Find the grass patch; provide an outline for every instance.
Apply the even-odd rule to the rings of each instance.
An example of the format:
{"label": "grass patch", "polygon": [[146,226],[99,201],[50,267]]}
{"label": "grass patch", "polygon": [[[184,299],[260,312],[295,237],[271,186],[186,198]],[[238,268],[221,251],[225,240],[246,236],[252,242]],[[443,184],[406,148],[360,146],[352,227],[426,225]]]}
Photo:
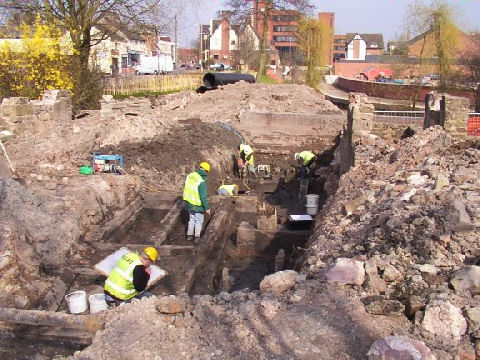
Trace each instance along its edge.
{"label": "grass patch", "polygon": [[144,91],[127,94],[116,94],[112,97],[116,100],[120,100],[125,99],[131,97],[145,97],[159,95],[166,95],[180,92],[186,90],[173,90],[169,91],[159,92],[154,92]]}
{"label": "grass patch", "polygon": [[275,84],[277,84],[277,82],[271,77],[267,75],[261,75],[258,81],[256,82],[260,83]]}

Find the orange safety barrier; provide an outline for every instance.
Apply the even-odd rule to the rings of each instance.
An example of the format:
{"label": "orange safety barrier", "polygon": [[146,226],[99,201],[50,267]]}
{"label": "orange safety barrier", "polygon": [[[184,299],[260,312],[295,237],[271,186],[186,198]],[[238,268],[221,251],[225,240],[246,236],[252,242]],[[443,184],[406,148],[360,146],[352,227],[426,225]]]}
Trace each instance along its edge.
{"label": "orange safety barrier", "polygon": [[480,116],[471,116],[473,117],[469,117],[467,125],[467,134],[469,135],[476,136],[480,136]]}

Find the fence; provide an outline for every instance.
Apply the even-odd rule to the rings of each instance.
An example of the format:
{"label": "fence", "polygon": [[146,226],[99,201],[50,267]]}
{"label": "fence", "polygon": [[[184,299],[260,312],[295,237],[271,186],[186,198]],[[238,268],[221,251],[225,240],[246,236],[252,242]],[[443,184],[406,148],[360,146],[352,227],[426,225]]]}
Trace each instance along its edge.
{"label": "fence", "polygon": [[374,115],[373,120],[377,122],[394,123],[394,124],[405,125],[423,126],[424,118],[425,114],[424,111],[374,111]]}
{"label": "fence", "polygon": [[467,134],[473,136],[480,136],[480,113],[469,113],[468,116],[467,130]]}
{"label": "fence", "polygon": [[201,85],[203,74],[199,73],[192,74],[162,75],[129,75],[106,78],[104,81],[104,94],[111,95],[131,95],[141,93],[165,93],[174,91],[191,90],[196,88]]}

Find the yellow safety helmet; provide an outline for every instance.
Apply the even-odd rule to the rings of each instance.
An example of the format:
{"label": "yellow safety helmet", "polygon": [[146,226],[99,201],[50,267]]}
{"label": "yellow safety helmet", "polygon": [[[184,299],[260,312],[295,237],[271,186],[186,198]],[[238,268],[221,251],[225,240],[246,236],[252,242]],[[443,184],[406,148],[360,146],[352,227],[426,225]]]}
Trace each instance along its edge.
{"label": "yellow safety helmet", "polygon": [[146,247],[144,250],[144,252],[149,258],[152,262],[155,262],[157,260],[158,256],[158,251],[153,247]]}
{"label": "yellow safety helmet", "polygon": [[201,162],[199,165],[200,168],[204,169],[207,173],[210,172],[210,164],[207,162]]}

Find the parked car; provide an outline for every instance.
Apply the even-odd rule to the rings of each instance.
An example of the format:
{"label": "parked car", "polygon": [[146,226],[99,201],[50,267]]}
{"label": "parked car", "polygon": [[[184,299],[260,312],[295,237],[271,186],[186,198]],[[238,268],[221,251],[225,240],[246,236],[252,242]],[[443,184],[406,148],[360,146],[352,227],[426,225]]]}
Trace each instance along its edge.
{"label": "parked car", "polygon": [[228,65],[221,63],[210,64],[210,70],[219,71],[228,70],[232,70],[232,67]]}

